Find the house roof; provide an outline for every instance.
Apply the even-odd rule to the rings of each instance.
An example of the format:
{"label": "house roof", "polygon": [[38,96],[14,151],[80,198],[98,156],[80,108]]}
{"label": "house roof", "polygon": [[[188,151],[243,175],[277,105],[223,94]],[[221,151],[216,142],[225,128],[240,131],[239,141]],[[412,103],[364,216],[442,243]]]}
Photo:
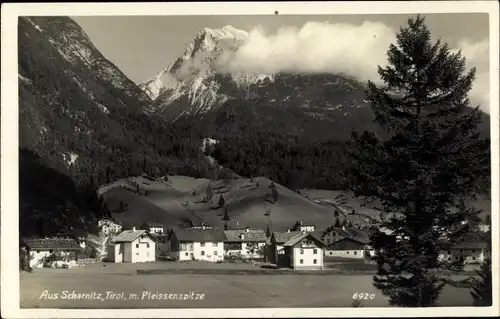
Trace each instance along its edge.
{"label": "house roof", "polygon": [[344,237],[332,243],[327,245],[328,250],[329,249],[338,250],[342,250],[359,249],[360,247],[364,247],[368,242],[365,241],[361,241],[350,237]]}
{"label": "house roof", "polygon": [[456,245],[451,249],[487,249],[488,247],[488,243],[484,241],[480,241],[482,242],[463,242]]}
{"label": "house roof", "polygon": [[321,240],[311,233],[304,232],[306,233],[301,232],[301,233],[296,235],[283,244],[284,247],[289,247],[294,246],[301,241],[306,238],[314,240],[316,242],[322,247],[324,246],[324,244]]}
{"label": "house roof", "polygon": [[31,249],[59,249],[74,250],[78,250],[81,248],[76,240],[67,238],[31,238],[27,239],[23,239],[24,245]]}
{"label": "house roof", "polygon": [[[249,230],[225,230],[224,233],[226,237],[225,241],[230,242],[266,242],[267,240],[266,233],[262,230],[255,230],[251,229]],[[241,238],[241,235],[243,235],[243,238]]]}
{"label": "house roof", "polygon": [[288,241],[292,238],[300,234],[303,234],[303,232],[299,231],[290,231],[288,232],[273,232],[272,236],[275,238],[276,243],[280,244],[284,243]]}
{"label": "house roof", "polygon": [[127,230],[123,231],[112,239],[111,241],[112,243],[123,242],[131,242],[138,238],[140,236],[144,234],[150,234],[145,230]]}
{"label": "house roof", "polygon": [[216,228],[175,228],[171,234],[176,236],[177,240],[187,242],[222,242],[226,240],[226,236],[223,230]]}

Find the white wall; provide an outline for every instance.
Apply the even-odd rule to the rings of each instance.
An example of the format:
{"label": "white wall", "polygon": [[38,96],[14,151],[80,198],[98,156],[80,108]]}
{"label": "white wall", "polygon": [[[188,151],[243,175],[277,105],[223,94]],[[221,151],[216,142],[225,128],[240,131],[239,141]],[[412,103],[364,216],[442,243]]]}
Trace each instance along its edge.
{"label": "white wall", "polygon": [[[311,247],[301,248],[299,244],[298,246],[293,248],[293,252],[292,261],[293,268],[319,268],[319,269],[323,268],[323,249],[317,247],[315,248]],[[316,263],[313,262],[316,260]],[[301,262],[302,259],[302,264]]]}
{"label": "white wall", "polygon": [[148,236],[144,236],[143,238],[139,237],[131,243],[131,259],[133,263],[138,262],[150,262],[155,261],[156,247],[156,243]]}
{"label": "white wall", "polygon": [[[260,242],[256,243],[258,248],[257,248],[253,254],[249,254],[248,248],[253,244],[245,242],[241,242],[241,250],[237,249],[232,249],[225,251],[226,255],[233,255],[237,254],[244,258],[259,258],[263,257],[263,247],[267,244],[264,242]],[[261,250],[261,254],[258,253],[259,250]]]}
{"label": "white wall", "polygon": [[364,257],[364,251],[363,249],[361,250],[325,250],[325,257],[337,257],[355,259],[363,259]]}
{"label": "white wall", "polygon": [[[180,243],[179,252],[173,252],[172,256],[176,257],[179,261],[190,260],[194,257],[194,259],[214,262],[218,261],[222,261],[224,257],[224,245],[222,241],[221,242],[217,242],[215,247],[213,242],[205,242],[203,247],[201,242],[187,243]],[[204,253],[202,256],[202,251]]]}

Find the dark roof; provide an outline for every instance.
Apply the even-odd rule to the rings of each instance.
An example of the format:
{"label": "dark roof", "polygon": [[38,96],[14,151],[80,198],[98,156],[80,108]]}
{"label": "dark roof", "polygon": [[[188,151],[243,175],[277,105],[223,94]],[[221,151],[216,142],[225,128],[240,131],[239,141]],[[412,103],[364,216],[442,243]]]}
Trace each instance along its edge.
{"label": "dark roof", "polygon": [[305,232],[305,233],[298,234],[293,237],[283,244],[284,247],[292,247],[304,239],[311,239],[317,243],[320,247],[324,247],[324,243],[318,238],[314,235],[315,234]]}
{"label": "dark roof", "polygon": [[328,245],[327,244],[327,249],[332,250],[357,250],[361,248],[361,249],[368,243],[366,242],[358,241],[358,240],[348,237],[344,237]]}
{"label": "dark roof", "polygon": [[481,241],[483,242],[463,242],[456,245],[451,249],[486,249],[488,248],[488,244],[489,243]]}
{"label": "dark roof", "polygon": [[172,234],[176,236],[177,240],[187,242],[222,242],[226,240],[226,236],[223,230],[216,228],[178,228],[173,230]]}
{"label": "dark roof", "polygon": [[273,237],[274,237],[277,244],[282,244],[288,241],[292,238],[298,235],[303,234],[304,233],[300,231],[291,231],[287,232],[273,232]]}
{"label": "dark roof", "polygon": [[36,250],[45,249],[58,249],[77,250],[81,248],[77,241],[73,239],[65,238],[32,238],[28,239],[24,239],[23,241],[26,246],[31,249],[38,249]]}
{"label": "dark roof", "polygon": [[[250,229],[248,230],[225,230],[224,233],[226,237],[225,241],[230,242],[266,242],[267,240],[266,234],[264,230],[258,230]],[[241,238],[241,235],[243,235],[243,238]]]}

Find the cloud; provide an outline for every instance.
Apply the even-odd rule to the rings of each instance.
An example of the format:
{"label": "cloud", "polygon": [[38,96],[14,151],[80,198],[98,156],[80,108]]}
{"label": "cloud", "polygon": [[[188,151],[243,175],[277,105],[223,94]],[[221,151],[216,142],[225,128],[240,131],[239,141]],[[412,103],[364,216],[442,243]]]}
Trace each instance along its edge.
{"label": "cloud", "polygon": [[[389,45],[395,41],[397,31],[381,23],[366,21],[360,25],[311,22],[304,24],[302,28],[283,27],[273,34],[269,34],[261,27],[255,28],[249,32],[248,40],[234,52],[224,52],[218,60],[219,64],[225,71],[236,72],[255,72],[267,74],[290,71],[299,72],[345,72],[364,81],[369,80],[379,82],[380,78],[377,72],[377,65],[384,66],[387,62],[386,53]],[[488,103],[488,42],[473,42],[464,40],[459,44],[468,60],[469,67],[476,65],[478,70],[473,92],[471,94],[471,100],[482,105],[483,109],[487,109]]]}
{"label": "cloud", "polygon": [[467,59],[467,68],[476,67],[476,79],[473,84],[473,87],[469,95],[472,103],[478,104],[483,111],[489,113],[490,100],[489,95],[489,42],[486,40],[475,42],[466,39],[459,41],[457,47],[462,50],[462,55]]}

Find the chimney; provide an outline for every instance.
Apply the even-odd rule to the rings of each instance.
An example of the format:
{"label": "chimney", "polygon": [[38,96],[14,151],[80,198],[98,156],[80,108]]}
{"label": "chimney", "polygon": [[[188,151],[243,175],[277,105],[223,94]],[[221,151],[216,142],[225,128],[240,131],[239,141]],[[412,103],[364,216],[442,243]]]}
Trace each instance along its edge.
{"label": "chimney", "polygon": [[205,226],[206,225],[202,224],[202,230],[205,230]]}
{"label": "chimney", "polygon": [[245,229],[245,232],[249,232],[249,228],[247,226]]}
{"label": "chimney", "polygon": [[288,234],[290,231],[290,229],[287,229]]}
{"label": "chimney", "polygon": [[136,227],[134,225],[132,228],[132,231],[136,232],[134,231],[136,231]]}
{"label": "chimney", "polygon": [[244,239],[244,234],[240,234],[240,239]]}
{"label": "chimney", "polygon": [[342,228],[345,232],[345,226],[342,226]]}

